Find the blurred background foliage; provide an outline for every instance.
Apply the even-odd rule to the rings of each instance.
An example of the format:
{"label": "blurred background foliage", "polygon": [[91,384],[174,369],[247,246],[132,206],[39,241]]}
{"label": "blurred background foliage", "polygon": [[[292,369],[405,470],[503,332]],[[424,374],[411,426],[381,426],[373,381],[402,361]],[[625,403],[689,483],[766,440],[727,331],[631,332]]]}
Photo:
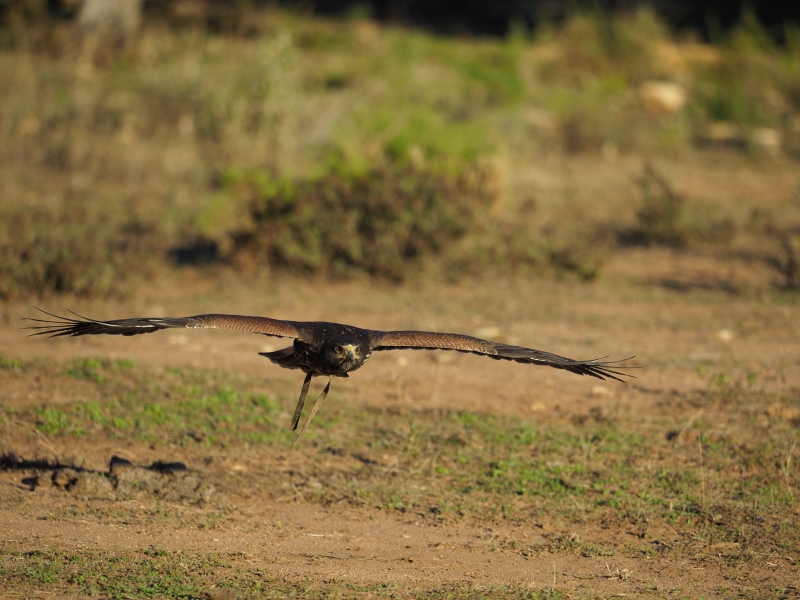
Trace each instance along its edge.
{"label": "blurred background foliage", "polygon": [[777,40],[750,12],[708,44],[690,31],[671,29],[659,14],[647,8],[626,11],[580,10],[535,25],[512,21],[503,36],[440,35],[368,18],[366,9],[333,19],[254,3],[184,2],[144,3],[144,22],[118,21],[110,34],[85,19],[79,2],[5,2],[0,7],[0,298],[59,293],[90,295],[123,293],[144,279],[179,268],[224,269],[247,273],[374,277],[392,280],[520,272],[594,279],[613,249],[630,244],[726,247],[743,227],[751,235],[784,240],[770,258],[791,288],[798,280],[797,240],[800,214],[757,215],[745,223],[675,192],[662,173],[648,165],[638,181],[640,202],[624,225],[611,215],[603,222],[548,217],[514,177],[522,164],[550,155],[671,156],[709,148],[792,161],[800,154],[800,29],[786,24]]}

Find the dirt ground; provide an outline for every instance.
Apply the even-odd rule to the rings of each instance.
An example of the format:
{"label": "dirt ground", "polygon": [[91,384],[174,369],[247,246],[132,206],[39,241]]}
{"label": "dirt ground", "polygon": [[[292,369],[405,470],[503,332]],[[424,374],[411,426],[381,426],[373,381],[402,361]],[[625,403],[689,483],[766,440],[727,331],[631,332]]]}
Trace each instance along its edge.
{"label": "dirt ground", "polygon": [[[451,286],[313,282],[284,279],[244,282],[232,276],[210,277],[189,272],[153,285],[125,301],[58,299],[41,300],[43,308],[63,315],[68,308],[97,319],[224,312],[304,320],[333,320],[378,329],[426,329],[467,333],[581,358],[636,356],[637,378],[626,385],[463,355],[409,352],[376,353],[362,370],[334,384],[326,409],[343,406],[408,413],[433,410],[508,415],[542,429],[566,427],[612,412],[621,429],[632,431],[661,451],[661,461],[680,455],[695,459],[710,506],[761,520],[740,524],[752,537],[780,522],[794,528],[800,515],[795,461],[800,419],[800,317],[796,295],[774,288],[768,267],[733,257],[664,249],[631,248],[617,251],[598,282],[586,284],[569,281],[490,279]],[[18,577],[31,551],[100,552],[121,555],[150,549],[220,557],[244,573],[293,586],[287,595],[416,596],[444,592],[473,597],[501,592],[534,597],[797,597],[800,586],[795,535],[770,547],[709,540],[660,519],[635,527],[623,521],[568,518],[548,512],[533,520],[432,519],[421,514],[307,499],[301,487],[277,488],[273,474],[308,469],[322,482],[326,464],[309,464],[310,441],[293,450],[269,451],[241,442],[222,447],[180,446],[109,436],[47,435],[23,419],[7,418],[0,430],[0,449],[7,461],[0,473],[0,537],[6,590],[10,595],[48,598],[81,594],[79,587]],[[138,368],[193,367],[267,379],[281,394],[283,424],[287,424],[302,377],[266,363],[256,352],[279,347],[279,340],[226,332],[203,331],[124,338],[45,339],[25,337],[20,319],[37,315],[27,302],[1,305],[0,357],[60,365],[80,356],[132,360]],[[108,473],[113,455],[139,466],[178,461],[219,492],[202,503],[179,495],[77,494],[57,485],[42,485],[60,465],[79,465],[84,472]],[[783,432],[783,456],[747,471],[717,472],[716,477],[769,478],[789,499],[748,509],[750,500],[714,500],[713,478],[703,470],[703,446],[688,434],[700,419],[708,439],[723,438],[747,449],[773,431]],[[40,406],[66,406],[95,399],[97,392],[82,381],[20,374],[0,369],[3,409],[21,414]],[[746,407],[748,418],[721,403],[700,406],[691,400],[709,392],[715,375],[722,382],[756,381],[762,405]],[[578,540],[617,550],[593,554],[544,543],[555,539]],[[663,553],[634,551],[637,543],[670,549]],[[392,461],[378,452],[368,458],[380,467]],[[214,527],[199,527],[212,515],[225,515]],[[537,544],[546,549],[534,553],[519,550]]]}

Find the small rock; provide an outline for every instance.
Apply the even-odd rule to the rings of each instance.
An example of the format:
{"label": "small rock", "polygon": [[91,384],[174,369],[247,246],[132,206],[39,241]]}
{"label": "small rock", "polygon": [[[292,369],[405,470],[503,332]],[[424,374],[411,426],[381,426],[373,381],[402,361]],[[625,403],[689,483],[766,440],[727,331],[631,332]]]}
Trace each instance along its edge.
{"label": "small rock", "polygon": [[750,141],[756,148],[760,149],[773,156],[780,154],[782,143],[782,139],[781,132],[777,129],[763,127],[765,128],[757,128],[752,131],[750,137]]}
{"label": "small rock", "polygon": [[159,495],[163,498],[173,500],[191,499],[196,498],[203,497],[204,486],[203,481],[198,475],[188,472],[187,473],[174,477],[168,484],[161,487]]}
{"label": "small rock", "polygon": [[138,498],[142,493],[151,494],[159,494],[165,482],[165,477],[156,471],[151,470],[138,467],[133,468],[114,473],[115,485],[118,494],[126,498]]}
{"label": "small rock", "polygon": [[90,473],[85,473],[68,487],[69,491],[78,496],[89,498],[115,498],[114,487],[107,477],[98,474]]}
{"label": "small rock", "polygon": [[733,123],[725,122],[713,122],[697,133],[696,138],[697,142],[705,145],[744,148],[747,146],[747,139],[742,129]]}
{"label": "small rock", "polygon": [[600,385],[595,385],[590,389],[590,394],[594,396],[613,396],[613,393],[608,387]]}
{"label": "small rock", "polygon": [[109,475],[116,476],[127,470],[136,469],[135,465],[131,462],[126,459],[120,457],[115,455],[111,458],[109,466]]}
{"label": "small rock", "polygon": [[659,115],[668,115],[677,113],[684,108],[688,100],[688,94],[684,86],[674,82],[658,81],[645,81],[640,88],[640,94],[646,110],[652,114]]}
{"label": "small rock", "polygon": [[[111,460],[108,483],[113,486],[118,496],[124,498],[140,498],[144,495],[153,495],[167,500],[178,501],[186,499],[201,499],[207,501],[214,492],[213,486],[207,484],[199,473],[189,470],[185,463],[158,461],[147,467],[140,467],[115,455]],[[99,494],[103,492],[105,485],[95,482]]]}
{"label": "small rock", "polygon": [[731,342],[734,337],[734,331],[727,329],[720,329],[716,334],[717,339],[726,343]]}
{"label": "small rock", "polygon": [[52,476],[51,480],[53,484],[58,487],[66,488],[71,484],[77,481],[80,476],[76,471],[70,468],[62,468],[55,471]]}

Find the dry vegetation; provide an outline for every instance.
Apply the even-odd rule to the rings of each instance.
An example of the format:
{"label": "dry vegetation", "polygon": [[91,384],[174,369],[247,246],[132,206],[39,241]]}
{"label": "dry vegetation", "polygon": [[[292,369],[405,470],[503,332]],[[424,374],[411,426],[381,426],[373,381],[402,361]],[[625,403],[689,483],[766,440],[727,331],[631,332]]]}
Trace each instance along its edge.
{"label": "dry vegetation", "polygon": [[[338,277],[360,273],[396,280],[445,273],[451,278],[493,272],[575,273],[582,279],[596,278],[613,247],[630,243],[709,245],[726,252],[739,231],[754,242],[747,249],[773,265],[788,287],[797,286],[793,240],[800,225],[796,196],[771,213],[754,209],[749,221],[692,198],[679,201],[665,175],[650,167],[643,175],[639,203],[627,205],[628,228],[610,214],[592,221],[549,212],[520,177],[528,164],[556,153],[675,156],[698,145],[728,146],[759,161],[800,151],[800,43],[793,29],[784,48],[775,46],[751,18],[715,48],[673,38],[650,12],[615,18],[600,14],[575,16],[560,27],[543,26],[531,40],[518,32],[505,40],[445,39],[357,19],[335,22],[269,11],[248,14],[249,36],[215,34],[197,26],[169,30],[152,23],[126,53],[96,55],[58,27],[46,34],[13,22],[5,30],[0,72],[0,176],[3,185],[0,295],[6,298],[51,292],[90,295],[120,293],[175,264],[212,264],[219,268],[290,270]],[[766,243],[775,236],[786,243]]]}

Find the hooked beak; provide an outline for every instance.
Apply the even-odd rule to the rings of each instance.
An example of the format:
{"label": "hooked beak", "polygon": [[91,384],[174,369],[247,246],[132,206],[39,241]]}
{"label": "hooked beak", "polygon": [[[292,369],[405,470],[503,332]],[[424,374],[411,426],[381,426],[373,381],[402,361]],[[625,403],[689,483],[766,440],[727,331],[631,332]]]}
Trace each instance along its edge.
{"label": "hooked beak", "polygon": [[345,353],[345,355],[340,355],[340,358],[349,360],[350,361],[355,361],[357,357],[356,349],[355,345],[348,344],[342,347],[342,349]]}

